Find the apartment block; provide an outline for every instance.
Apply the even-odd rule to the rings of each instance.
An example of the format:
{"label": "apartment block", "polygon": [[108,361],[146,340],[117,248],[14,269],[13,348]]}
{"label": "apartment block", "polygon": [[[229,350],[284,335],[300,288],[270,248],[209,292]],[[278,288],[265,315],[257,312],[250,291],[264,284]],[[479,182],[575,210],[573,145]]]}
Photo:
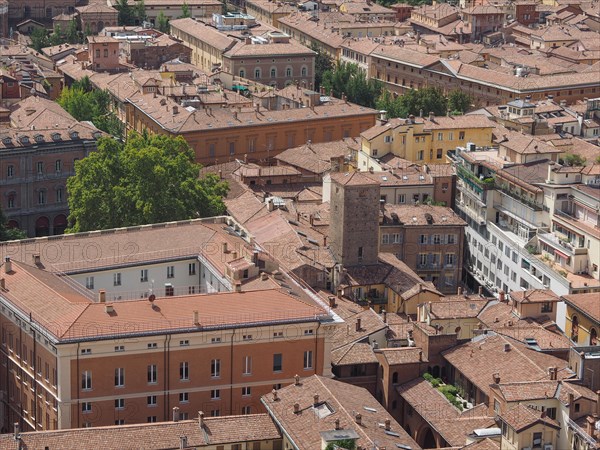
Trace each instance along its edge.
{"label": "apartment block", "polygon": [[[76,235],[55,242],[41,239],[2,246],[5,261],[1,271],[4,284],[1,298],[2,357],[8,376],[3,379],[3,427],[18,422],[22,431],[90,427],[170,420],[172,409],[178,407],[181,420],[193,417],[201,410],[209,416],[256,413],[261,410],[258,398],[298,375],[330,374],[330,352],[323,333],[338,322],[315,294],[281,272],[270,258],[257,255],[241,235],[244,231],[229,219],[216,219]],[[180,243],[166,238],[178,234]],[[280,290],[282,284],[289,286],[285,292]]]}
{"label": "apartment block", "polygon": [[362,148],[358,155],[357,163],[360,170],[368,170],[368,157],[378,160],[392,154],[400,158],[421,164],[438,163],[446,163],[447,152],[454,149],[458,146],[463,146],[472,143],[479,147],[492,146],[492,131],[495,125],[484,115],[448,116],[439,117],[429,114],[426,118],[412,116],[404,119],[379,120],[377,124],[361,134],[362,142]]}
{"label": "apartment block", "polygon": [[383,221],[380,226],[380,251],[394,254],[418,274],[424,281],[432,283],[438,291],[446,294],[455,293],[461,281],[463,264],[464,233],[467,223],[449,208],[440,206],[418,205],[395,205],[385,204],[383,211]]}

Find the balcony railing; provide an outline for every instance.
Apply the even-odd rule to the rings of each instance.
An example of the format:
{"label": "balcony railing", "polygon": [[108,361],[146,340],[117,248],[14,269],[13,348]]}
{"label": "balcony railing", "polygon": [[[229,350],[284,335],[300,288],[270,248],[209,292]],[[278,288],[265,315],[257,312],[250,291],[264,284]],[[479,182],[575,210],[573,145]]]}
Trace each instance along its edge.
{"label": "balcony railing", "polygon": [[543,205],[540,203],[532,201],[526,197],[520,195],[516,193],[511,191],[503,185],[497,184],[495,189],[503,194],[517,201],[527,207],[535,211],[543,211]]}
{"label": "balcony railing", "polygon": [[494,189],[495,182],[493,178],[489,177],[482,180],[477,177],[477,176],[460,165],[456,165],[458,176],[468,185],[472,187],[476,192],[480,192],[484,190]]}
{"label": "balcony railing", "polygon": [[572,429],[574,433],[575,433],[588,444],[593,448],[595,448],[597,441],[583,430],[583,429],[572,420],[567,418],[568,422],[568,427]]}

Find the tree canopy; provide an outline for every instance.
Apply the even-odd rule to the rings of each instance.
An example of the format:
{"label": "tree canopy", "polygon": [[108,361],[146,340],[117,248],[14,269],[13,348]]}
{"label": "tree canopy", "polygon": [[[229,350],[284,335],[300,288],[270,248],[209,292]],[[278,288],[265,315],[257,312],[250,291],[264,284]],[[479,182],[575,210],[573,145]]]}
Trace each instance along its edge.
{"label": "tree canopy", "polygon": [[140,25],[146,18],[145,4],[143,0],[135,0],[133,5],[129,5],[128,0],[117,0],[115,7],[118,12],[118,22],[120,26]]}
{"label": "tree canopy", "polygon": [[85,77],[70,86],[63,89],[57,102],[78,121],[91,121],[98,128],[118,138],[122,138],[123,128],[122,124],[110,108],[110,94],[105,90],[93,89],[89,77]]}
{"label": "tree canopy", "polygon": [[459,89],[455,89],[450,92],[447,97],[448,103],[448,109],[454,114],[463,114],[468,111],[471,106],[472,100],[470,96]]}
{"label": "tree canopy", "polygon": [[23,239],[27,237],[26,233],[22,230],[15,228],[11,228],[7,226],[7,219],[5,215],[3,210],[0,209],[0,241],[5,241],[12,240]]}
{"label": "tree canopy", "polygon": [[323,75],[328,71],[332,70],[334,67],[332,59],[327,55],[323,53],[314,42],[311,46],[311,50],[316,51],[315,64],[315,90],[318,91],[322,83],[323,79]]}
{"label": "tree canopy", "polygon": [[330,90],[336,98],[341,98],[342,94],[346,95],[349,101],[367,107],[375,107],[376,99],[381,95],[382,89],[382,84],[377,80],[371,79],[367,79],[365,73],[355,64],[342,62],[338,62],[332,70],[326,71],[323,75],[322,85],[329,94]]}
{"label": "tree canopy", "polygon": [[77,31],[77,24],[75,20],[71,20],[65,31],[61,29],[60,25],[56,25],[51,33],[47,29],[39,28],[34,29],[30,36],[31,40],[30,46],[39,52],[42,49],[46,47],[58,45],[66,43],[75,44],[81,43],[83,42],[81,34]]}
{"label": "tree canopy", "polygon": [[76,232],[163,222],[218,215],[225,212],[223,198],[228,192],[227,183],[220,180],[217,175],[211,173],[199,179],[200,165],[195,163],[193,151],[182,137],[173,138],[168,136],[130,133],[126,145],[107,137],[98,140],[98,150],[75,164],[75,175],[67,180],[70,214],[69,219],[70,227],[66,232]]}
{"label": "tree canopy", "polygon": [[161,10],[156,19],[156,26],[159,31],[163,33],[168,33],[170,29],[169,22],[169,20]]}
{"label": "tree canopy", "polygon": [[410,115],[426,115],[432,112],[436,115],[441,116],[446,115],[448,110],[448,100],[440,89],[430,87],[417,90],[409,90],[404,94],[395,98],[390,93],[386,91],[380,96],[376,103],[377,108],[386,111],[389,118],[400,117],[407,117]]}

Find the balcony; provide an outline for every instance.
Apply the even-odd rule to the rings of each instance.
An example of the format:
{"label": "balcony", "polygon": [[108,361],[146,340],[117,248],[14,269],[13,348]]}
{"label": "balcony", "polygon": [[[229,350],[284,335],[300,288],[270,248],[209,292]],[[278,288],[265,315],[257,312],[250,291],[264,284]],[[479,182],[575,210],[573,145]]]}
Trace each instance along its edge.
{"label": "balcony", "polygon": [[496,189],[501,195],[503,206],[505,200],[508,200],[505,207],[510,205],[513,206],[525,207],[535,212],[543,211],[543,204],[533,201],[526,197],[522,196],[515,192],[511,191],[504,186],[500,185],[496,185]]}
{"label": "balcony", "polygon": [[439,270],[443,268],[443,265],[439,263],[428,263],[424,264],[417,264],[417,269],[420,270]]}
{"label": "balcony", "polygon": [[482,180],[461,165],[456,165],[457,173],[458,177],[466,183],[470,187],[476,192],[480,193],[486,190],[494,189],[495,183],[492,177],[485,178]]}
{"label": "balcony", "polygon": [[463,213],[471,219],[476,222],[480,225],[486,225],[486,217],[478,211],[473,208],[469,206],[463,201],[456,202],[456,207]]}
{"label": "balcony", "polygon": [[567,254],[569,256],[573,256],[587,253],[587,249],[583,247],[578,246],[577,244],[573,243],[564,237],[558,236],[554,233],[541,233],[537,236],[539,240],[547,245]]}

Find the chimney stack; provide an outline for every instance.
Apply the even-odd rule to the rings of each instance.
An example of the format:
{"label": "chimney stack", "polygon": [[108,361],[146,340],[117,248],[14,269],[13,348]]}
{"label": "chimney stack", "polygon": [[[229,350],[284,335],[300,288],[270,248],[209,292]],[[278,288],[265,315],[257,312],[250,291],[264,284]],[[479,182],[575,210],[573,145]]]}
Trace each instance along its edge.
{"label": "chimney stack", "polygon": [[318,394],[314,394],[313,397],[313,405],[315,406],[319,404],[319,396]]}
{"label": "chimney stack", "polygon": [[558,371],[557,367],[550,367],[548,370],[550,378],[550,380],[555,381],[557,380],[557,371]]}
{"label": "chimney stack", "polygon": [[355,417],[355,421],[358,425],[362,425],[362,415],[359,413],[357,413]]}
{"label": "chimney stack", "polygon": [[301,385],[300,384],[300,378],[298,374],[296,374],[294,378],[295,382],[293,383],[297,386]]}
{"label": "chimney stack", "polygon": [[483,287],[481,286],[479,286],[478,291],[479,296],[482,297],[483,297]]}
{"label": "chimney stack", "polygon": [[386,431],[390,431],[391,429],[391,420],[388,418],[389,419],[385,419],[385,429]]}
{"label": "chimney stack", "polygon": [[586,432],[589,436],[593,438],[595,433],[595,424],[598,419],[598,418],[594,413],[594,416],[588,416],[586,420]]}
{"label": "chimney stack", "polygon": [[504,352],[509,352],[511,350],[511,346],[510,343],[505,343],[504,346]]}
{"label": "chimney stack", "polygon": [[99,290],[98,295],[98,299],[100,303],[105,303],[106,301],[106,291],[102,289],[103,290]]}
{"label": "chimney stack", "polygon": [[199,425],[201,429],[203,428],[204,424],[204,415],[203,411],[199,411],[198,415],[199,419]]}
{"label": "chimney stack", "polygon": [[597,397],[596,402],[596,413],[599,417],[600,415],[600,390],[599,390],[595,392]]}
{"label": "chimney stack", "polygon": [[178,407],[174,407],[172,410],[173,423],[174,422],[178,422],[179,420],[179,409]]}
{"label": "chimney stack", "polygon": [[336,418],[335,423],[334,421],[335,425],[335,430],[340,430],[340,422],[339,418]]}
{"label": "chimney stack", "polygon": [[228,246],[226,242],[225,241],[222,245],[222,251],[223,253],[227,253],[228,251]]}
{"label": "chimney stack", "polygon": [[383,309],[382,312],[383,318],[383,322],[386,323],[387,323],[387,313],[385,309]]}
{"label": "chimney stack", "polygon": [[278,394],[278,393],[276,389],[274,389],[272,390],[273,400],[275,401],[279,401]]}
{"label": "chimney stack", "polygon": [[504,291],[502,290],[500,290],[499,293],[499,301],[503,303],[504,302],[506,301],[506,295]]}
{"label": "chimney stack", "polygon": [[501,380],[500,374],[498,372],[493,374],[493,381],[495,384],[499,384]]}
{"label": "chimney stack", "polygon": [[10,257],[6,255],[5,259],[5,263],[4,267],[5,269],[5,273],[8,273],[12,272],[12,262]]}
{"label": "chimney stack", "polygon": [[358,333],[361,329],[361,318],[357,318],[356,321],[356,330]]}
{"label": "chimney stack", "polygon": [[459,286],[457,289],[457,294],[458,296],[462,295],[462,287]]}
{"label": "chimney stack", "polygon": [[105,307],[105,312],[108,314],[112,314],[114,312],[114,308],[113,305],[109,304],[106,304]]}
{"label": "chimney stack", "polygon": [[0,278],[0,289],[4,290],[6,289],[6,285],[5,278]]}
{"label": "chimney stack", "polygon": [[195,326],[198,326],[200,324],[199,319],[199,312],[198,310],[194,310],[193,313],[193,322]]}
{"label": "chimney stack", "polygon": [[435,119],[435,117],[434,112],[429,112],[429,120],[433,122]]}
{"label": "chimney stack", "polygon": [[334,296],[330,296],[328,297],[329,303],[329,307],[331,308],[335,308],[336,306],[336,297]]}
{"label": "chimney stack", "polygon": [[300,412],[300,406],[298,402],[296,402],[293,407],[294,409],[294,413],[297,414]]}
{"label": "chimney stack", "polygon": [[33,257],[33,261],[34,265],[40,265],[41,263],[41,256],[38,254],[34,254]]}
{"label": "chimney stack", "polygon": [[236,282],[235,287],[235,292],[239,293],[242,292],[242,286],[241,282]]}
{"label": "chimney stack", "polygon": [[20,426],[18,422],[15,422],[14,425],[14,439],[16,440],[20,440]]}

